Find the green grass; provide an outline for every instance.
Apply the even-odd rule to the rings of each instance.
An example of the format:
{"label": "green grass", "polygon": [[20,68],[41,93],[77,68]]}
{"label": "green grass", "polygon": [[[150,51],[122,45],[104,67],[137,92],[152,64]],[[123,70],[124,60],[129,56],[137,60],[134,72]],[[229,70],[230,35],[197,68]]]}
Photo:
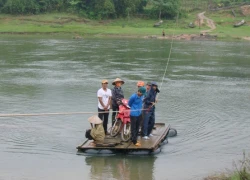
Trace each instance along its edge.
{"label": "green grass", "polygon": [[[214,34],[215,33],[222,38],[229,38],[227,37],[235,38],[239,38],[247,36],[249,36],[250,28],[250,16],[247,17],[242,15],[239,11],[235,10],[236,13],[236,17],[233,16],[231,10],[225,10],[227,11],[215,12],[207,14],[208,17],[214,20],[215,23],[217,28],[214,30]],[[241,21],[243,18],[246,22],[246,24],[240,27],[234,28],[236,27],[233,27],[234,24]]]}
{"label": "green grass", "polygon": [[[157,22],[158,20],[132,18],[128,19],[121,19],[97,21],[87,19],[70,14],[58,13],[37,15],[17,16],[0,14],[0,33],[12,33],[16,34],[21,33],[25,33],[29,34],[36,33],[47,34],[51,33],[66,34],[77,34],[83,36],[123,36],[140,37],[154,35],[160,35],[164,28],[166,35],[172,35],[174,31],[175,35],[184,34],[199,34],[201,30],[210,29],[204,25],[199,30],[199,27],[191,28],[186,27],[188,24],[195,21],[198,13],[201,11],[197,12],[188,13],[185,18],[178,19],[178,27],[175,20],[164,20],[163,24],[159,27],[153,27],[153,24]],[[233,28],[233,23],[239,21],[243,18],[237,14],[237,18],[231,17],[230,12],[223,11],[225,12],[208,13],[204,14],[208,17],[214,20],[218,28],[210,34],[217,34],[221,38],[227,39],[234,38],[241,38],[249,35],[250,26],[244,26],[237,28]],[[250,22],[250,17],[245,17],[244,19]]]}
{"label": "green grass", "polygon": [[206,177],[204,180],[250,180],[250,153],[247,157],[244,151],[243,153],[243,157],[242,160],[241,160],[237,163],[234,162],[234,171],[232,172],[222,173]]}
{"label": "green grass", "polygon": [[[1,27],[0,32],[5,32],[16,33],[20,32],[33,33],[77,33],[82,35],[86,34],[91,35],[106,34],[121,35],[134,35],[138,36],[153,35],[160,35],[162,30],[162,29],[166,29],[166,34],[170,34],[176,29],[177,33],[198,33],[200,29],[178,28],[177,29],[174,21],[165,21],[162,26],[157,28],[153,27],[153,24],[158,21],[150,20],[132,19],[128,20],[126,19],[122,19],[107,21],[91,21],[83,22],[85,20],[76,16],[70,15],[68,16],[64,14],[52,14],[48,15],[44,15],[32,16],[22,16],[18,17],[12,16],[0,15],[0,23]],[[68,19],[73,19],[72,21],[64,22]],[[73,20],[76,19],[82,22],[77,22]]]}
{"label": "green grass", "polygon": [[[250,176],[249,178],[249,173],[245,173],[243,176],[243,173],[242,172],[239,173],[239,172],[235,172],[231,174],[226,174],[224,173],[217,175],[210,176],[205,178],[204,180],[249,180]],[[240,173],[241,173],[242,173],[241,175]]]}

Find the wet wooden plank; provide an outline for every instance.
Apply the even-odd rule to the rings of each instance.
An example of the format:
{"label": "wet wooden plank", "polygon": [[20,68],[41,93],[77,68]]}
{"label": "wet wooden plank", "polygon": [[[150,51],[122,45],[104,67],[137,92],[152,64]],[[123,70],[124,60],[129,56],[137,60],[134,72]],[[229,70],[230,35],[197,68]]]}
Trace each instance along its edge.
{"label": "wet wooden plank", "polygon": [[138,137],[138,141],[140,141],[141,145],[142,146],[138,146],[140,147],[133,145],[135,144],[132,144],[127,148],[132,149],[153,149],[151,150],[155,149],[156,145],[157,147],[159,143],[160,144],[163,137],[163,134],[165,134],[168,132],[164,133],[169,128],[161,125],[156,125],[156,129],[152,131],[153,136],[151,137],[149,138],[151,139],[146,140],[141,137]]}
{"label": "wet wooden plank", "polygon": [[97,146],[93,144],[93,140],[88,140],[82,144],[82,145],[77,148],[80,149],[78,148],[83,149],[125,149],[132,143],[130,142],[122,142],[120,137],[119,135],[115,137],[107,136],[106,135],[105,139],[103,143],[106,144],[116,144],[116,146],[114,147],[95,147]]}
{"label": "wet wooden plank", "polygon": [[138,141],[140,141],[141,145],[140,147],[134,145],[131,141],[127,142],[122,142],[120,136],[114,137],[109,136],[105,137],[104,144],[116,144],[116,146],[112,147],[98,147],[94,144],[92,140],[88,140],[83,143],[82,145],[77,147],[78,150],[82,150],[93,149],[100,150],[104,149],[117,150],[123,151],[138,150],[152,150],[152,151],[159,147],[159,145],[167,134],[167,132],[169,128],[169,126],[166,127],[164,123],[156,123],[155,125],[156,129],[154,129],[152,134],[155,136],[151,137],[149,138],[151,139],[147,140],[144,139],[140,136],[138,136]]}

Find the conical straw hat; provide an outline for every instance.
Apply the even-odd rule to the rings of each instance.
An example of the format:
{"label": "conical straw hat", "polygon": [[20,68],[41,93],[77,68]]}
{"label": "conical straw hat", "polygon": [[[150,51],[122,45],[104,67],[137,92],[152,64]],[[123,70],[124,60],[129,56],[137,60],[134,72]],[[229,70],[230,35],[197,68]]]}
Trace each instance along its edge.
{"label": "conical straw hat", "polygon": [[121,82],[123,85],[125,82],[119,78],[117,78],[113,81],[112,85],[115,85],[116,82]]}
{"label": "conical straw hat", "polygon": [[88,120],[90,123],[95,124],[101,124],[102,122],[102,120],[96,115],[89,117]]}

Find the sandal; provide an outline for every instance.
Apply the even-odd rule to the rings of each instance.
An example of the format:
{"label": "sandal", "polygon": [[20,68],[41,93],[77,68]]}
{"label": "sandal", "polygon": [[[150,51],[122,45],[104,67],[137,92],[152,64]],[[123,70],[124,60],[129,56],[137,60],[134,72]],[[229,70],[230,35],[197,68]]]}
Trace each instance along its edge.
{"label": "sandal", "polygon": [[135,143],[137,144],[133,144],[136,146],[141,146],[140,142]]}

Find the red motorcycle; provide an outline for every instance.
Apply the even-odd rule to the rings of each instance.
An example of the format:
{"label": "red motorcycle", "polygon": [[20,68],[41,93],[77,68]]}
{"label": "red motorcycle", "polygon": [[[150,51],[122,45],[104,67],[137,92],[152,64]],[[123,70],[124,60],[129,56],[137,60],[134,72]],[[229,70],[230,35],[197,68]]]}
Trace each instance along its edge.
{"label": "red motorcycle", "polygon": [[126,142],[126,141],[130,140],[131,136],[131,132],[130,115],[130,107],[128,105],[128,101],[127,99],[123,99],[120,101],[119,110],[119,111],[116,117],[114,124],[111,129],[110,135],[113,137],[117,136],[120,131],[121,133],[121,139]]}

